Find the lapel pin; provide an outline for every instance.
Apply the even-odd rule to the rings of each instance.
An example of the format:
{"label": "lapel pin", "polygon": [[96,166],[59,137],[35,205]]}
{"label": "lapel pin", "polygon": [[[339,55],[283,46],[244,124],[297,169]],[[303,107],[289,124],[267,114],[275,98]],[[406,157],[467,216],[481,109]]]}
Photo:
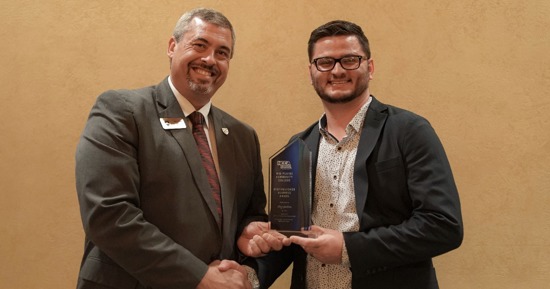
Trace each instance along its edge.
{"label": "lapel pin", "polygon": [[226,135],[230,134],[229,133],[229,132],[228,128],[222,128],[222,132]]}

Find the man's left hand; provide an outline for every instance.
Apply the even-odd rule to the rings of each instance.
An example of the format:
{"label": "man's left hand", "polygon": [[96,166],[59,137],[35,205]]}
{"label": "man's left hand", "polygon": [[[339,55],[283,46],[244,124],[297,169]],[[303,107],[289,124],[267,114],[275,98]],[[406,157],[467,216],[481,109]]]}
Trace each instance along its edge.
{"label": "man's left hand", "polygon": [[312,238],[296,236],[292,236],[289,238],[290,242],[294,243],[300,246],[309,254],[321,262],[327,264],[340,264],[342,261],[342,250],[344,241],[342,232],[313,225],[310,230],[304,232],[304,234],[311,235],[316,235],[316,238]]}

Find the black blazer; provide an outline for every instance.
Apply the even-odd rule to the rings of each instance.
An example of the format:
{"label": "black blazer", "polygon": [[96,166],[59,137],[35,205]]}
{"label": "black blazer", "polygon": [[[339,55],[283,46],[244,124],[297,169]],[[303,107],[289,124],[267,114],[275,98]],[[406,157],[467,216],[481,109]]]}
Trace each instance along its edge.
{"label": "black blazer", "polygon": [[[406,110],[383,104],[373,97],[363,126],[354,167],[354,184],[357,210],[360,226],[359,232],[344,232],[344,238],[351,264],[352,288],[387,289],[436,289],[438,285],[431,258],[456,248],[462,243],[463,231],[459,198],[449,163],[440,140],[427,120]],[[292,288],[305,288],[306,253],[299,246],[293,245],[278,252],[274,252],[261,260],[259,276],[263,287],[268,288],[293,260]],[[303,139],[312,151],[315,168],[320,137],[318,121],[304,131],[294,136]]]}
{"label": "black blazer", "polygon": [[78,288],[154,288],[195,288],[207,270],[207,264],[216,259],[237,259],[236,238],[249,222],[257,220],[265,221],[265,199],[259,143],[256,133],[252,128],[212,105],[211,109],[218,153],[219,171],[224,216],[222,228],[218,227],[216,207],[195,141],[189,128],[166,130],[158,118],[185,118],[181,108],[165,79],[160,84],[137,90],[108,91],[99,96],[91,112],[77,149],[76,158],[76,183],[85,235],[85,250],[79,275]]}

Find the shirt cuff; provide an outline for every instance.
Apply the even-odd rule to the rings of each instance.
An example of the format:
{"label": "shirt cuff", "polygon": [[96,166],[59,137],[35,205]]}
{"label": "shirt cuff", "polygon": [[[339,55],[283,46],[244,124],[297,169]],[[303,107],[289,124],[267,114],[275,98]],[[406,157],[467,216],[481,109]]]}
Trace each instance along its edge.
{"label": "shirt cuff", "polygon": [[260,289],[259,280],[256,273],[254,269],[246,265],[243,265],[247,272],[247,275],[248,279],[252,286],[252,289]]}
{"label": "shirt cuff", "polygon": [[347,249],[345,241],[343,242],[342,251],[342,265],[346,267],[351,267],[351,266]]}

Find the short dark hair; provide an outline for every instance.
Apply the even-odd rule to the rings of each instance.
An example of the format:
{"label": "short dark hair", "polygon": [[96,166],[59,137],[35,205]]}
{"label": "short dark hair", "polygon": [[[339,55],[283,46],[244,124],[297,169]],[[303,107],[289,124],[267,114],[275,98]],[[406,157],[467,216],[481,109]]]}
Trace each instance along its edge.
{"label": "short dark hair", "polygon": [[348,21],[340,20],[334,20],[320,26],[312,31],[308,43],[308,56],[310,61],[312,61],[312,57],[314,46],[318,40],[322,38],[331,36],[352,35],[356,36],[360,43],[365,53],[367,58],[370,59],[371,53],[368,40],[360,26],[354,23]]}
{"label": "short dark hair", "polygon": [[187,12],[181,16],[176,25],[173,32],[173,36],[178,43],[185,33],[189,31],[189,25],[194,18],[198,18],[208,23],[216,25],[220,27],[229,29],[231,33],[232,38],[231,57],[233,56],[235,43],[236,39],[235,32],[230,21],[225,17],[222,13],[212,9],[204,8],[197,8]]}

